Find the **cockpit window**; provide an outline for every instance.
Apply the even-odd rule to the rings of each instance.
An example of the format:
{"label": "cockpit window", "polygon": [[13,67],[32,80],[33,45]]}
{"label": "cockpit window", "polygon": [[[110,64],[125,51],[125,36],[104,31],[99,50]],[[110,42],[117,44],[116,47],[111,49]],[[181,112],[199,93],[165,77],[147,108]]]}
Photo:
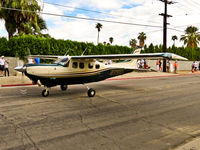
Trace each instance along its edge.
{"label": "cockpit window", "polygon": [[65,67],[68,67],[69,65],[69,61],[68,57],[61,59],[59,63],[61,65]]}

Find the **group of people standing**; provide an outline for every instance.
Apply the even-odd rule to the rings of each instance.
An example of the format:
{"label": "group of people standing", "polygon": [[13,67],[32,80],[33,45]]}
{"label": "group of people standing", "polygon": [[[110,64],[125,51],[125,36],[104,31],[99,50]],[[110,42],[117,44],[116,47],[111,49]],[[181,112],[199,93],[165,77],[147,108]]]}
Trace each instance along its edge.
{"label": "group of people standing", "polygon": [[199,63],[196,61],[195,60],[192,64],[192,73],[193,73],[198,70],[200,71],[200,63]]}
{"label": "group of people standing", "polygon": [[[167,60],[166,65],[166,71],[168,72],[172,72],[177,73],[178,66],[178,62],[176,60],[172,65],[169,60]],[[160,59],[156,61],[156,67],[157,71],[162,71],[162,63]]]}
{"label": "group of people standing", "polygon": [[145,59],[138,59],[137,62],[137,68],[140,69],[149,69],[149,68]]}
{"label": "group of people standing", "polygon": [[9,77],[9,62],[3,58],[5,57],[3,56],[1,56],[0,61],[0,75],[1,77],[4,76],[8,75]]}

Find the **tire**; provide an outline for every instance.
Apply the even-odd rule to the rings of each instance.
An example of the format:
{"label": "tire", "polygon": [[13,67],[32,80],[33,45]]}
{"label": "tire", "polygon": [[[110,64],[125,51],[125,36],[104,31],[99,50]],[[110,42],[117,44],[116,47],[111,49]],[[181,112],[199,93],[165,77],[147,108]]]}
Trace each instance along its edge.
{"label": "tire", "polygon": [[60,87],[62,91],[66,91],[68,87],[68,85],[61,85]]}
{"label": "tire", "polygon": [[91,88],[91,89],[88,90],[88,97],[94,97],[96,93],[96,91],[95,90]]}
{"label": "tire", "polygon": [[42,91],[42,96],[44,97],[48,97],[49,95],[49,91],[45,89]]}

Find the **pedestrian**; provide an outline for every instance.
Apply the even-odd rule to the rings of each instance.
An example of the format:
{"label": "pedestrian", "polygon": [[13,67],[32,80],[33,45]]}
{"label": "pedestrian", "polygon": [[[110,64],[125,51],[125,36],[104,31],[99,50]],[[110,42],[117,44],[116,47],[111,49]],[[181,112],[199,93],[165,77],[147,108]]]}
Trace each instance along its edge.
{"label": "pedestrian", "polygon": [[193,62],[191,68],[192,66],[192,71],[191,69],[192,73],[194,73],[195,67],[195,62]]}
{"label": "pedestrian", "polygon": [[195,71],[197,71],[198,65],[197,61],[195,61],[194,67]]}
{"label": "pedestrian", "polygon": [[176,60],[174,63],[174,73],[176,74],[177,73],[178,63]]}
{"label": "pedestrian", "polygon": [[159,71],[163,70],[162,69],[162,63],[160,59],[159,61]]}
{"label": "pedestrian", "polygon": [[166,64],[167,70],[168,74],[170,71],[170,63],[168,59],[167,62],[167,66]]}
{"label": "pedestrian", "polygon": [[1,56],[0,63],[0,75],[3,76],[4,67],[5,63],[4,56]]}
{"label": "pedestrian", "polygon": [[142,68],[141,67],[141,61],[142,60],[138,59],[137,64],[138,69]]}
{"label": "pedestrian", "polygon": [[157,60],[156,63],[156,68],[158,72],[159,70],[159,60]]}
{"label": "pedestrian", "polygon": [[9,63],[6,59],[5,61],[4,70],[4,76],[6,76],[6,71],[8,76],[9,76]]}
{"label": "pedestrian", "polygon": [[198,68],[200,72],[200,63],[199,61],[199,65]]}

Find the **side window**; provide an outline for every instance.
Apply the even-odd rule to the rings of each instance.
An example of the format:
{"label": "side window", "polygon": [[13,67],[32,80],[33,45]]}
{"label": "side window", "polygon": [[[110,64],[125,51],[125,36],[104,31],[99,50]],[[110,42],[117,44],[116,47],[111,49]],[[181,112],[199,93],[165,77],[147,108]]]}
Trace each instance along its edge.
{"label": "side window", "polygon": [[88,67],[89,69],[93,69],[93,64],[92,63],[88,63]]}
{"label": "side window", "polygon": [[97,63],[95,66],[96,69],[99,69],[100,67],[99,63],[98,65]]}
{"label": "side window", "polygon": [[73,68],[77,68],[78,67],[78,63],[77,62],[73,62],[72,66]]}
{"label": "side window", "polygon": [[84,63],[82,62],[79,63],[79,68],[82,69],[84,68]]}

